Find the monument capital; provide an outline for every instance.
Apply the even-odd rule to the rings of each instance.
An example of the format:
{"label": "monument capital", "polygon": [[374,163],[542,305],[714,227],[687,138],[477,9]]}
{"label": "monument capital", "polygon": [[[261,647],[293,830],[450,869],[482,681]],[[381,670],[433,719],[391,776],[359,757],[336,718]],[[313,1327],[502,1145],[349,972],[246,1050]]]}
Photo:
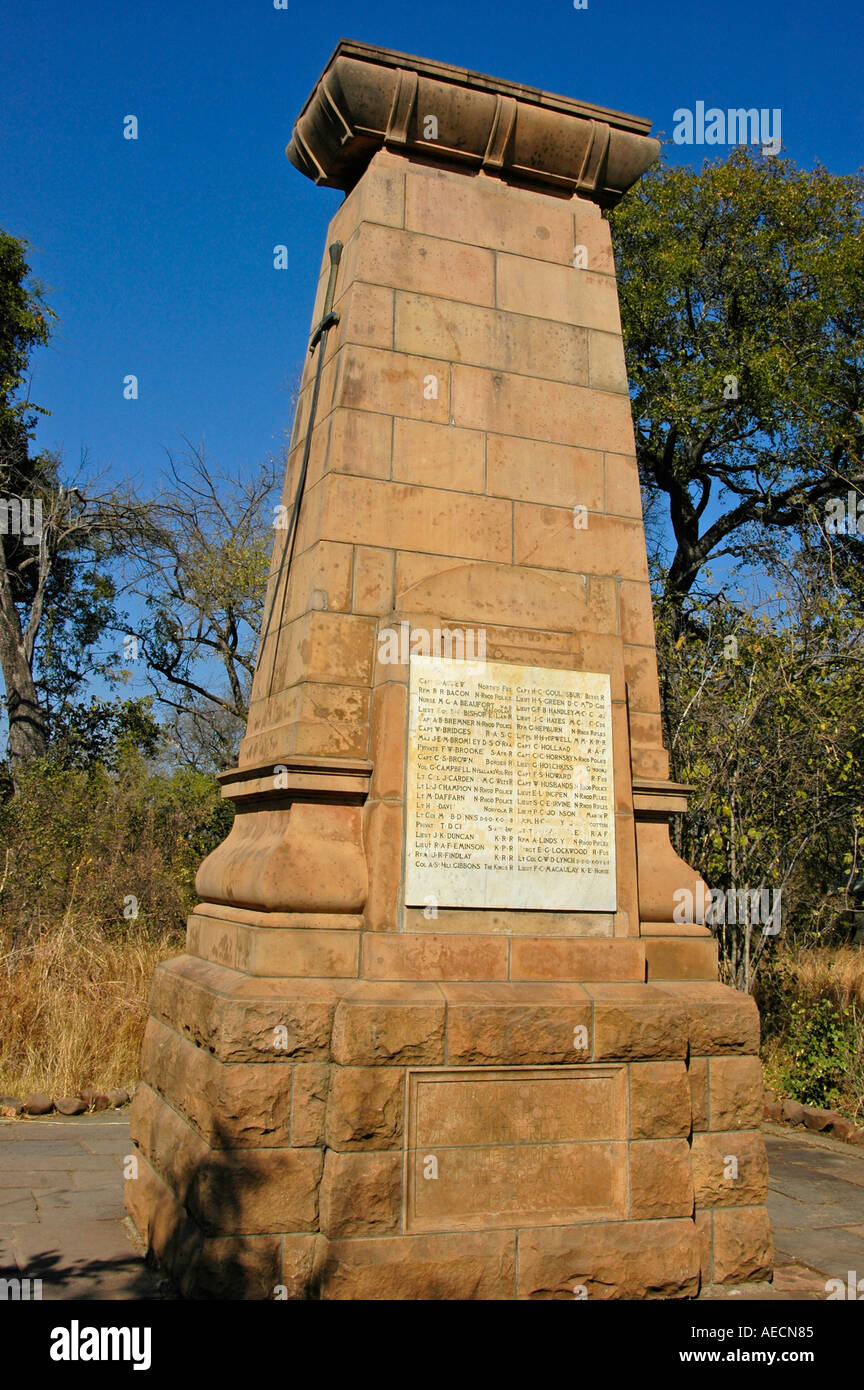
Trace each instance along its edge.
{"label": "monument capital", "polygon": [[650,136],[647,120],[443,63],[349,40],[341,39],[299,116],[286,152],[293,165],[317,183],[348,191],[358,182],[376,151],[384,147],[436,163],[461,165],[512,181],[582,196],[604,207],[612,207],[658,156],[659,142]]}

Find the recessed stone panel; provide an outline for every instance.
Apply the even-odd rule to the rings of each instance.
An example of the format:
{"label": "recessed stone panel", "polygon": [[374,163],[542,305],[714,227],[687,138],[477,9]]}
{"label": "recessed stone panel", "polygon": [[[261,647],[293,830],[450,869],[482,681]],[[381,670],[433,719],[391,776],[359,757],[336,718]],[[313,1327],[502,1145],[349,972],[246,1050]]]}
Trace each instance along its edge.
{"label": "recessed stone panel", "polygon": [[406,1231],[437,1231],[563,1224],[601,1219],[622,1219],[626,1214],[626,1085],[623,1067],[445,1069],[410,1072],[406,1164]]}

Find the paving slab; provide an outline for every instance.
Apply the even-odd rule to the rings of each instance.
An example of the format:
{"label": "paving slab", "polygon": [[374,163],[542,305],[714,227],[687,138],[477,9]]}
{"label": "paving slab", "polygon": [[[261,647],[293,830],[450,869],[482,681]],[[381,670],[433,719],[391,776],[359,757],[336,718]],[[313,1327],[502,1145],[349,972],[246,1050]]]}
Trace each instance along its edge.
{"label": "paving slab", "polygon": [[117,1113],[108,1118],[101,1111],[97,1116],[51,1117],[0,1121],[0,1277],[40,1278],[44,1300],[151,1300],[172,1296],[169,1284],[145,1264],[136,1234],[124,1214],[122,1160],[131,1149],[127,1114]]}

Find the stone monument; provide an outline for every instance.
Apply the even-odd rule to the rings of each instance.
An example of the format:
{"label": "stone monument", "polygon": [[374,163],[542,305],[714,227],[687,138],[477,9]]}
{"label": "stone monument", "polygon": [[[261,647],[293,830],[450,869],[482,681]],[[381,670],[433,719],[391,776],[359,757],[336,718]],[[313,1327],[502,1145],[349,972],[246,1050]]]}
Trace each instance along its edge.
{"label": "stone monument", "polygon": [[347,194],[330,225],[293,435],[246,737],[236,770],[220,779],[237,812],[231,835],[201,866],[185,954],[157,969],[133,1118],[138,1176],[126,1183],[128,1208],[153,1253],[194,1297],[480,1299],[693,1297],[706,1283],[766,1279],[771,1267],[756,1006],[718,981],[715,943],[704,924],[674,921],[681,889],[703,902],[705,886],[671,848],[669,818],[686,809],[686,787],[671,783],[662,738],[651,599],[610,233],[603,215],[650,165],[659,150],[644,120],[443,64],[343,40],[298,117],[287,156],[304,175]]}

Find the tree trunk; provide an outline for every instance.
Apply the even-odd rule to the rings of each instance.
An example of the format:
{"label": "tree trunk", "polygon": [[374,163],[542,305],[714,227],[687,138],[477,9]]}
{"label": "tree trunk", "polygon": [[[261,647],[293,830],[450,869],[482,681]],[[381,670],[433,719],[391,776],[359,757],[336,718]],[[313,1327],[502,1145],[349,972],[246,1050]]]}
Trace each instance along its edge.
{"label": "tree trunk", "polygon": [[45,713],[40,703],[29,661],[26,654],[17,612],[11,600],[8,577],[3,573],[7,583],[0,586],[0,666],[4,680],[9,727],[9,756],[13,781],[17,791],[20,774],[28,764],[47,752],[47,730]]}

